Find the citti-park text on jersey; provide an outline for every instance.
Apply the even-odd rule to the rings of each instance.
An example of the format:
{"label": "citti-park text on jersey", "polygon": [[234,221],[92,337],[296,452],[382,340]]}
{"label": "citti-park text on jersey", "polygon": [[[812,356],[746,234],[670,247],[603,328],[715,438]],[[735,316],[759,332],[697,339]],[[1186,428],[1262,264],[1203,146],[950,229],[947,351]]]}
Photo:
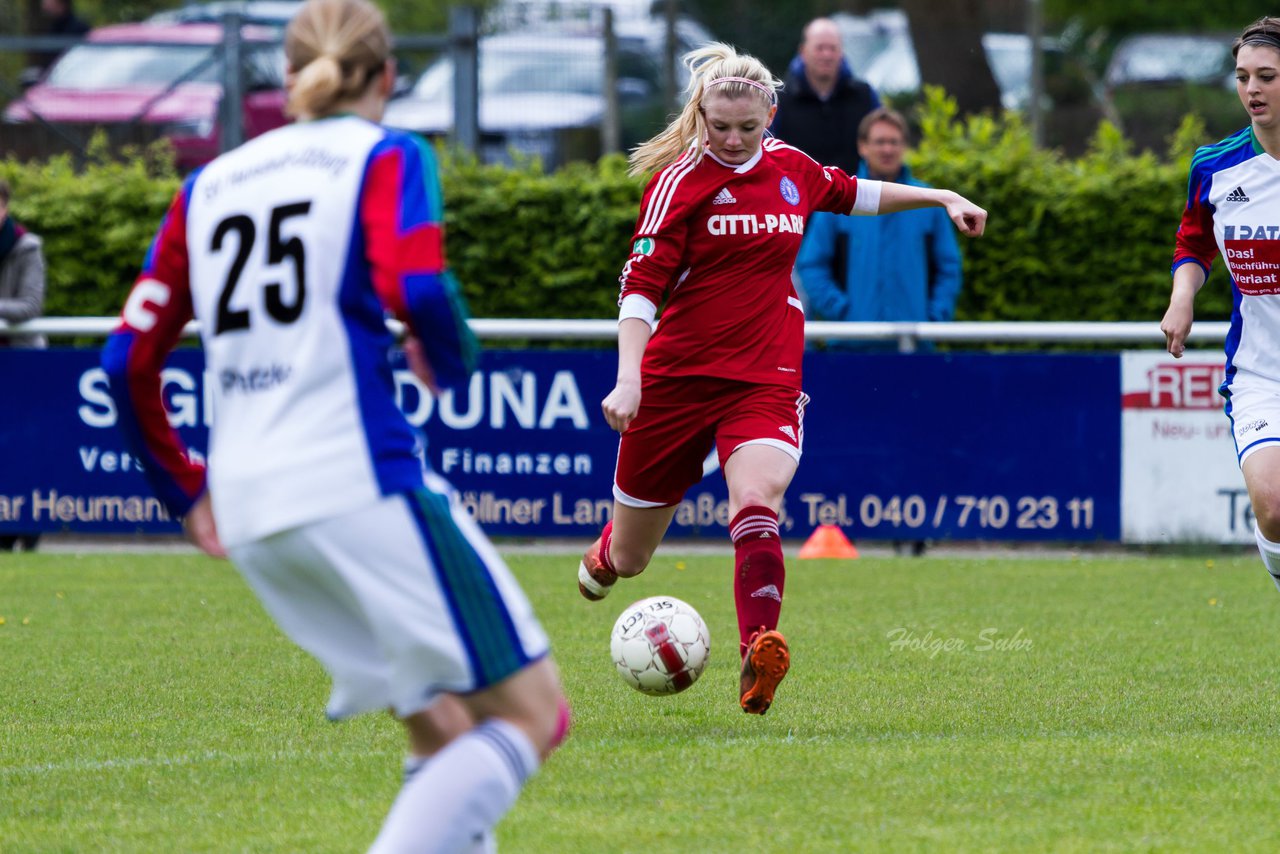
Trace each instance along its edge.
{"label": "citti-park text on jersey", "polygon": [[709,217],[707,221],[708,232],[714,236],[735,235],[750,235],[762,233],[788,233],[803,234],[805,226],[804,215],[796,214],[773,215],[739,214],[737,215],[714,215]]}

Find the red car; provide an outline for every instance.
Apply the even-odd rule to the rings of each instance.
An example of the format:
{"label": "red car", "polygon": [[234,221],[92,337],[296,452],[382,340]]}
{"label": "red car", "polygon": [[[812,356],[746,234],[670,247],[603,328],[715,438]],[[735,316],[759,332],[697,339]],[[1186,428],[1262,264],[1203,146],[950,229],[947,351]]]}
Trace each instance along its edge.
{"label": "red car", "polygon": [[[219,107],[222,96],[221,26],[208,24],[165,25],[157,24],[124,24],[94,29],[84,42],[72,47],[55,62],[44,78],[7,107],[2,118],[9,124],[41,122],[69,132],[77,128],[135,126],[155,135],[166,135],[174,144],[179,168],[185,171],[207,162],[219,153]],[[242,114],[245,140],[285,123],[284,56],[278,33],[266,28],[244,27],[242,44],[244,101]]]}

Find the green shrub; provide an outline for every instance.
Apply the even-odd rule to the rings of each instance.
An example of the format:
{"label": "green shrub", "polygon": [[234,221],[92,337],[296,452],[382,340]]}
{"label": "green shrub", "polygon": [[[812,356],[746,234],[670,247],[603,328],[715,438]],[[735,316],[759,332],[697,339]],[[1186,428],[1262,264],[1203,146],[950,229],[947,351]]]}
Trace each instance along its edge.
{"label": "green shrub", "polygon": [[[1168,304],[1174,238],[1186,200],[1188,167],[1195,147],[1209,142],[1197,120],[1186,119],[1171,143],[1167,161],[1147,152],[1135,155],[1129,143],[1110,124],[1101,125],[1085,157],[1069,160],[1054,151],[1034,148],[1029,132],[1013,113],[996,120],[981,115],[958,122],[954,104],[939,90],[931,90],[921,111],[922,142],[911,158],[915,173],[931,184],[956,190],[989,211],[988,231],[981,240],[961,240],[965,261],[965,280],[956,315],[960,320],[1029,320],[1092,321],[1159,320]],[[1196,304],[1199,319],[1227,319],[1231,310],[1231,294],[1222,263],[1217,263]]]}
{"label": "green shrub", "polygon": [[447,156],[442,159],[442,180],[445,198],[448,257],[476,317],[601,318],[617,314],[618,278],[629,252],[643,183],[626,175],[626,160],[620,156],[607,157],[595,165],[573,164],[552,174],[546,174],[533,162],[512,168],[478,165],[471,157]]}
{"label": "green shrub", "polygon": [[[961,320],[1159,320],[1167,304],[1174,236],[1185,203],[1188,165],[1195,147],[1212,141],[1195,121],[1184,121],[1164,160],[1148,152],[1138,154],[1114,128],[1104,124],[1086,155],[1076,160],[1033,146],[1029,133],[1016,116],[956,118],[955,105],[937,90],[928,92],[917,116],[923,138],[911,161],[921,179],[962,193],[991,213],[986,237],[960,241],[965,257],[965,282],[957,312]],[[628,254],[644,182],[628,177],[621,155],[547,174],[534,162],[510,167],[480,165],[472,158],[445,153],[441,161],[450,260],[476,317],[607,318],[616,314],[617,279]],[[150,149],[122,163],[97,154],[80,170],[64,157],[33,165],[0,160],[0,175],[14,184],[14,216],[45,239],[49,278],[47,315],[109,315],[117,313],[179,180],[162,149]],[[1220,262],[1196,303],[1198,319],[1226,319],[1231,311],[1231,294]]]}
{"label": "green shrub", "polygon": [[58,156],[42,163],[21,164],[0,160],[0,173],[12,186],[11,212],[16,220],[43,238],[47,271],[46,316],[108,316],[118,314],[146,253],[156,229],[179,184],[168,146],[161,144],[122,160],[107,156],[103,139],[93,143],[87,163],[77,170],[68,156]]}

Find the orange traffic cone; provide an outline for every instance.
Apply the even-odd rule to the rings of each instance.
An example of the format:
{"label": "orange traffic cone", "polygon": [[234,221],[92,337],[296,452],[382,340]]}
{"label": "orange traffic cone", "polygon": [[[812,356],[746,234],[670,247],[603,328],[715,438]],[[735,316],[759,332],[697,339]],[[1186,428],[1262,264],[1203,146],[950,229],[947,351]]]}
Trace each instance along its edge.
{"label": "orange traffic cone", "polygon": [[833,558],[856,559],[860,556],[857,550],[840,528],[834,525],[826,524],[817,527],[799,551],[798,558],[803,559]]}

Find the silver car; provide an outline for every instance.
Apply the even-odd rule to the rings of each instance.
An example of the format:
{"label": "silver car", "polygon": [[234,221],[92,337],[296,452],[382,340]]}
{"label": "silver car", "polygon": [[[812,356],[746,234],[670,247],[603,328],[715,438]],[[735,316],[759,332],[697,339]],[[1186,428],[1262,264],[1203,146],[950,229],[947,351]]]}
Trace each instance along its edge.
{"label": "silver car", "polygon": [[[576,160],[595,160],[602,152],[602,125],[605,120],[605,50],[603,37],[588,32],[536,31],[491,35],[480,39],[478,120],[481,140],[479,155],[484,162],[509,163],[519,157],[537,157],[548,170]],[[658,22],[621,22],[617,29],[620,138],[624,149],[647,138],[664,126],[669,110],[665,103]],[[386,125],[414,131],[433,139],[449,135],[454,125],[453,62],[444,56],[425,70],[407,94],[390,101],[383,121]],[[698,45],[705,30],[683,27],[677,50],[680,54]],[[676,86],[683,87],[686,78],[680,76]]]}

